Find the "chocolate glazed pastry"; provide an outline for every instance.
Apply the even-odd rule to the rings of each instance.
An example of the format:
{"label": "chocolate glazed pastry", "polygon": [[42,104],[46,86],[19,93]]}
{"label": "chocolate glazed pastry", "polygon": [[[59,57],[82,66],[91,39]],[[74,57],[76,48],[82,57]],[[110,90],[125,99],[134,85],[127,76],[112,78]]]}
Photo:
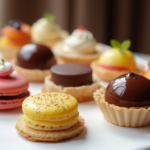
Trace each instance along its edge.
{"label": "chocolate glazed pastry", "polygon": [[130,73],[123,75],[122,75],[112,81],[111,81],[106,90],[105,97],[105,101],[109,103],[109,104],[113,104],[117,106],[124,107],[139,107],[150,106],[150,80],[140,75],[128,72]]}
{"label": "chocolate glazed pastry", "polygon": [[54,56],[50,49],[47,47],[43,45],[31,43],[32,44],[27,44],[22,47],[17,57],[17,65],[23,68],[30,69],[42,69],[40,70],[48,69],[53,65],[56,63],[54,57]]}
{"label": "chocolate glazed pastry", "polygon": [[51,81],[53,81],[56,85],[60,85],[66,87],[72,87],[86,85],[93,83],[92,78],[92,69],[89,67],[85,65],[73,63],[67,63],[69,64],[56,65],[51,68]]}

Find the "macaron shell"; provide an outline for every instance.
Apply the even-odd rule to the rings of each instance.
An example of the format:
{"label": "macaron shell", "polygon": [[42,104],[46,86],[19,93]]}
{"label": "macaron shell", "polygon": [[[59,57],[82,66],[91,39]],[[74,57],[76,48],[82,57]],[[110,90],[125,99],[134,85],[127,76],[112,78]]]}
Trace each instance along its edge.
{"label": "macaron shell", "polygon": [[19,107],[23,106],[22,105],[23,100],[29,96],[30,94],[30,92],[27,92],[29,93],[25,96],[21,98],[10,100],[0,100],[0,110],[11,109]]}
{"label": "macaron shell", "polygon": [[27,91],[29,84],[28,80],[24,77],[18,74],[12,74],[11,76],[3,78],[0,78],[0,96],[18,95],[23,93]]}
{"label": "macaron shell", "polygon": [[25,115],[24,114],[24,119],[26,123],[26,125],[36,130],[41,130],[50,131],[61,130],[69,128],[75,124],[76,124],[79,116],[79,113],[76,114],[70,118],[62,121],[42,121],[36,120],[29,118]]}
{"label": "macaron shell", "polygon": [[22,109],[25,115],[30,118],[37,120],[48,121],[56,121],[65,120],[71,117],[77,113],[78,113],[78,101],[72,96],[68,94],[55,92],[50,92],[52,93],[46,92],[48,93],[44,93],[36,94],[27,98],[23,103],[22,105]]}

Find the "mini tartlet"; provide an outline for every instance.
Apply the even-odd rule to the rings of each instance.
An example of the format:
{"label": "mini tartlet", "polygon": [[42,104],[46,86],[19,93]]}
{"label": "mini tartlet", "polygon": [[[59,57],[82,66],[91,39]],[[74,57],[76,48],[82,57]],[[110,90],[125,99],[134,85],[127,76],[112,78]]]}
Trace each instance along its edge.
{"label": "mini tartlet", "polygon": [[43,17],[44,18],[41,18],[34,23],[31,28],[31,33],[32,41],[36,43],[42,44],[48,46],[50,48],[57,42],[66,38],[69,34],[67,31],[60,29],[60,28],[54,21],[54,16],[50,14],[46,13],[45,13]]}
{"label": "mini tartlet", "polygon": [[99,43],[97,43],[91,32],[90,32],[82,27],[82,26],[77,29],[73,31],[73,32],[66,40],[56,43],[52,48],[56,57],[57,62],[58,64],[69,63],[82,63],[80,64],[90,65],[91,62],[97,59],[98,59],[99,55],[103,52],[103,45]]}
{"label": "mini tartlet", "polygon": [[54,65],[51,69],[51,75],[48,75],[45,79],[45,86],[42,90],[42,92],[50,92],[54,91],[57,92],[61,92],[69,94],[73,96],[80,102],[89,101],[89,100],[93,100],[93,92],[100,87],[98,81],[93,81],[92,76],[92,69],[88,66],[82,64],[72,63],[68,63],[66,64],[58,65]]}
{"label": "mini tartlet", "polygon": [[14,67],[11,63],[7,62],[4,62],[3,58],[0,62],[0,110],[9,109],[20,107],[21,107],[23,100],[31,94],[28,91],[28,89],[29,83],[27,79],[20,75],[14,74],[10,74],[13,72],[14,68]]}
{"label": "mini tartlet", "polygon": [[144,66],[141,64],[137,64],[134,59],[134,57],[131,51],[127,50],[129,47],[131,42],[129,40],[125,41],[121,44],[117,41],[115,40],[111,40],[111,45],[114,47],[110,49],[101,54],[98,60],[92,62],[91,65],[92,68],[97,77],[101,80],[109,82],[115,78],[130,71],[140,74],[144,71]]}
{"label": "mini tartlet", "polygon": [[17,119],[16,128],[22,136],[33,142],[38,141],[60,141],[71,138],[79,134],[83,131],[84,127],[84,120],[80,115],[79,117],[78,106],[78,101],[72,96],[68,94],[55,92],[49,92],[45,93],[42,93],[31,96],[24,100],[23,104],[22,105],[22,109],[24,113],[24,115],[22,115]]}
{"label": "mini tartlet", "polygon": [[15,63],[17,73],[18,73],[24,76],[31,82],[43,82],[46,76],[49,75],[51,66],[52,66],[56,63],[55,58],[53,54],[49,48],[45,46],[40,44],[30,43],[31,44],[27,44],[21,47],[20,51],[17,56],[16,60],[14,60],[14,65]]}
{"label": "mini tartlet", "polygon": [[23,45],[31,42],[30,30],[30,26],[24,22],[20,21],[9,21],[8,25],[7,25],[1,30],[2,36],[0,38],[0,52],[2,56],[5,60],[7,60],[11,61],[11,59],[15,58],[17,55],[19,51],[21,46],[23,46]]}
{"label": "mini tartlet", "polygon": [[94,98],[96,102],[104,116],[105,119],[109,122],[116,125],[126,127],[141,127],[150,125],[150,95],[149,91],[150,87],[150,81],[144,77],[140,75],[133,73],[128,72],[130,73],[122,75],[111,81],[106,89],[103,87],[98,90],[94,93]]}

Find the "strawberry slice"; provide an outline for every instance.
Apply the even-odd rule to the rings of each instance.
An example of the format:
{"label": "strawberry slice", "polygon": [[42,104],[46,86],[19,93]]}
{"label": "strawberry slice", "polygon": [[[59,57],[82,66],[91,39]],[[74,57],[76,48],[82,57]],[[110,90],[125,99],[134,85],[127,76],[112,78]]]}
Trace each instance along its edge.
{"label": "strawberry slice", "polygon": [[111,66],[103,64],[99,64],[99,66],[105,69],[114,70],[123,71],[125,71],[130,70],[126,67],[114,66]]}

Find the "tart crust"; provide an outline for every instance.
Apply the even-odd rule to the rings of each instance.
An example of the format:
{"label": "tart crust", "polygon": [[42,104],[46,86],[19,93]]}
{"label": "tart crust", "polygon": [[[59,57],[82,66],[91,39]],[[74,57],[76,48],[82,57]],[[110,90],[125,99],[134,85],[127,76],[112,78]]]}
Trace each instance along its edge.
{"label": "tart crust", "polygon": [[59,42],[52,47],[52,49],[54,53],[58,64],[69,63],[79,63],[84,64],[90,66],[90,63],[95,60],[99,58],[100,54],[104,51],[104,47],[103,44],[99,43],[97,43],[95,48],[97,53],[93,54],[80,54],[66,53],[62,51],[62,47],[63,41],[62,41],[60,42]]}
{"label": "tart crust", "polygon": [[50,48],[56,43],[61,40],[63,40],[68,37],[69,33],[67,31],[63,30],[61,30],[60,37],[59,38],[46,40],[42,37],[40,35],[35,37],[34,35],[33,37],[34,33],[32,36],[32,41],[35,43],[41,44],[45,45]]}
{"label": "tart crust", "polygon": [[102,113],[103,113],[104,118],[109,122],[118,126],[127,127],[141,127],[150,125],[150,107],[129,107],[131,108],[124,107],[120,107],[113,104],[109,104],[109,103],[105,101],[104,95],[105,95],[106,88],[103,87],[94,92],[93,96]]}
{"label": "tart crust", "polygon": [[[125,74],[129,72],[130,71],[121,71],[113,70],[105,69],[99,66],[98,65],[98,61],[96,61],[98,60],[94,61],[91,63],[91,67],[94,72],[99,79],[109,82],[115,78],[123,74]],[[133,71],[133,72],[138,74],[142,74],[142,73],[144,70],[144,66],[141,64],[137,64],[137,70]]]}
{"label": "tart crust", "polygon": [[41,70],[39,69],[27,69],[20,67],[16,65],[15,66],[15,70],[16,70],[18,74],[20,74],[25,77],[31,82],[44,82],[45,77],[50,74],[50,69]]}
{"label": "tart crust", "polygon": [[69,94],[75,97],[78,101],[79,102],[81,102],[93,100],[93,92],[99,88],[100,86],[98,81],[96,81],[90,85],[85,85],[77,87],[63,87],[59,85],[56,85],[52,80],[51,82],[51,77],[49,74],[45,79],[45,86],[42,90],[42,92],[61,92]]}
{"label": "tart crust", "polygon": [[33,129],[27,126],[26,126],[25,122],[23,118],[23,115],[21,115],[17,120],[16,126],[15,127],[23,137],[28,139],[29,140],[33,142],[48,141],[50,142],[57,141],[61,141],[72,138],[73,137],[81,133],[82,133],[82,132],[84,128],[84,119],[81,117],[79,117],[77,123],[71,127],[70,128],[58,131],[42,131]]}
{"label": "tart crust", "polygon": [[2,58],[6,60],[6,61],[10,61],[15,58],[16,58],[18,53],[20,49],[20,46],[4,46],[0,45],[0,51]]}

